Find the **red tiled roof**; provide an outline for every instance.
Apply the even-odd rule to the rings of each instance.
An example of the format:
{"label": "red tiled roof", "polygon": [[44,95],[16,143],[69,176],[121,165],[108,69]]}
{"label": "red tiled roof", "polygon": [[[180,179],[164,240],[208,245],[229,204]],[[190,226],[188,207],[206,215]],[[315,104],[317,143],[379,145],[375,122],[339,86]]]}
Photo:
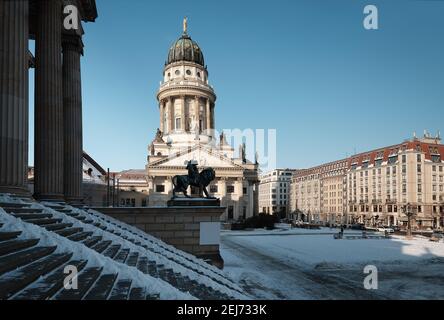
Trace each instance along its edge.
{"label": "red tiled roof", "polygon": [[399,154],[397,152],[404,149],[407,150],[415,150],[420,147],[421,152],[425,154],[425,159],[430,160],[432,159],[432,153],[434,152],[444,158],[444,145],[436,143],[423,142],[415,138],[414,140],[408,141],[398,144],[376,149],[351,156],[350,157],[318,166],[306,169],[302,169],[295,173],[293,177],[302,177],[313,174],[320,174],[329,172],[343,168],[339,164],[347,163],[346,169],[349,169],[353,163],[360,167],[366,159],[368,160],[368,164],[374,164],[376,159],[379,159],[381,155],[384,162],[388,160],[389,156],[393,153]]}

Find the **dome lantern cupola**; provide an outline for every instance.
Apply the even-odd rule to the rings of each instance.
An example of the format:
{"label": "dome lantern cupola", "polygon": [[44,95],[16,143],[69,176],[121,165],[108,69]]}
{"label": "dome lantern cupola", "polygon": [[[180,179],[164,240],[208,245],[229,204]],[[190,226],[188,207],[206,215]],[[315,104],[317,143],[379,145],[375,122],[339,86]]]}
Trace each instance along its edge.
{"label": "dome lantern cupola", "polygon": [[167,58],[166,65],[176,62],[186,61],[195,63],[204,67],[204,59],[202,51],[197,43],[191,39],[187,32],[187,18],[185,18],[183,24],[183,33],[181,37],[170,47]]}

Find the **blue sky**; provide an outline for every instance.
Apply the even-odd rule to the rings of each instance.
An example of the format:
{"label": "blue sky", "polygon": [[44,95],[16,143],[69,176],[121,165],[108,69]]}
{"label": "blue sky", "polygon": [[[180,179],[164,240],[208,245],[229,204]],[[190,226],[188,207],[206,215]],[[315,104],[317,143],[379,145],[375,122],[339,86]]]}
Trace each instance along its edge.
{"label": "blue sky", "polygon": [[[96,23],[85,25],[85,55],[82,59],[84,147],[102,166],[115,170],[145,167],[147,148],[159,124],[156,96],[168,48],[181,34],[183,16],[188,16],[189,34],[202,48],[210,75],[210,81],[217,93],[216,112],[217,129],[230,128],[277,129],[277,166],[302,168],[341,158],[353,153],[396,143],[410,137],[414,131],[421,133],[425,129],[444,132],[444,0],[386,0],[382,1],[336,0],[276,0],[272,1],[236,0],[213,1],[197,0],[183,1],[97,0],[99,16]],[[379,30],[369,31],[363,28],[363,10],[366,4],[375,4],[379,10]],[[30,163],[33,164],[33,119],[31,111]],[[33,89],[30,85],[30,106],[33,111]]]}

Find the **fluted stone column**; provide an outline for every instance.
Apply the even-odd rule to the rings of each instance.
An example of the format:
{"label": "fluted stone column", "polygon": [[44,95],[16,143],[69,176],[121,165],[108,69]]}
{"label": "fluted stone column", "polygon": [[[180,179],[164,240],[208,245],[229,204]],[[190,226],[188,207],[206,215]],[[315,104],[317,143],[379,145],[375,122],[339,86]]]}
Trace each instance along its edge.
{"label": "fluted stone column", "polygon": [[70,203],[81,203],[83,198],[82,182],[83,178],[82,170],[83,154],[82,127],[82,107],[81,84],[81,65],[80,61],[83,50],[83,46],[79,37],[75,36],[65,36],[62,42],[63,52],[63,117],[64,121],[63,125],[64,135],[64,161],[63,165],[64,171],[64,196],[66,201]]}
{"label": "fluted stone column", "polygon": [[23,195],[28,195],[27,182],[28,150],[28,37],[29,29],[28,25],[29,11],[28,1],[17,0],[0,1],[0,193],[9,193]]}
{"label": "fluted stone column", "polygon": [[185,132],[185,123],[186,125],[185,117],[186,119],[185,110],[185,96],[181,96],[181,126],[181,130]]}
{"label": "fluted stone column", "polygon": [[163,99],[162,102],[161,100],[159,104],[160,120],[160,129],[163,133],[164,131],[164,106],[165,102]]}
{"label": "fluted stone column", "polygon": [[173,100],[170,96],[168,99],[168,100],[169,120],[169,130],[168,130],[170,134],[173,133],[174,127],[174,105]]}
{"label": "fluted stone column", "polygon": [[197,96],[195,96],[195,114],[196,128],[197,132],[201,133],[202,128],[200,128],[200,114],[199,97]]}
{"label": "fluted stone column", "polygon": [[62,27],[61,22],[62,5],[60,0],[37,1],[37,10],[36,49],[35,90],[35,185],[34,196],[41,200],[63,200],[63,157],[63,106],[62,83],[61,36]]}
{"label": "fluted stone column", "polygon": [[211,116],[210,105],[210,101],[207,97],[206,104],[206,128],[207,130],[211,129]]}
{"label": "fluted stone column", "polygon": [[213,104],[215,103],[211,104],[211,113],[210,117],[211,127],[213,129],[215,129],[215,104]]}

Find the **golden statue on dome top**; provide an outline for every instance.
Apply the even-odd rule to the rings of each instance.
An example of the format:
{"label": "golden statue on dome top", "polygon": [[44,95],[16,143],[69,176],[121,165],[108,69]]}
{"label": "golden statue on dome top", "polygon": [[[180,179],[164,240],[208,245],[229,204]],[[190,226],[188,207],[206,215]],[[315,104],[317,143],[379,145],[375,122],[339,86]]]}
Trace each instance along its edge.
{"label": "golden statue on dome top", "polygon": [[187,23],[188,18],[186,17],[184,17],[183,22],[183,31],[186,35],[187,31],[187,29],[188,21]]}

